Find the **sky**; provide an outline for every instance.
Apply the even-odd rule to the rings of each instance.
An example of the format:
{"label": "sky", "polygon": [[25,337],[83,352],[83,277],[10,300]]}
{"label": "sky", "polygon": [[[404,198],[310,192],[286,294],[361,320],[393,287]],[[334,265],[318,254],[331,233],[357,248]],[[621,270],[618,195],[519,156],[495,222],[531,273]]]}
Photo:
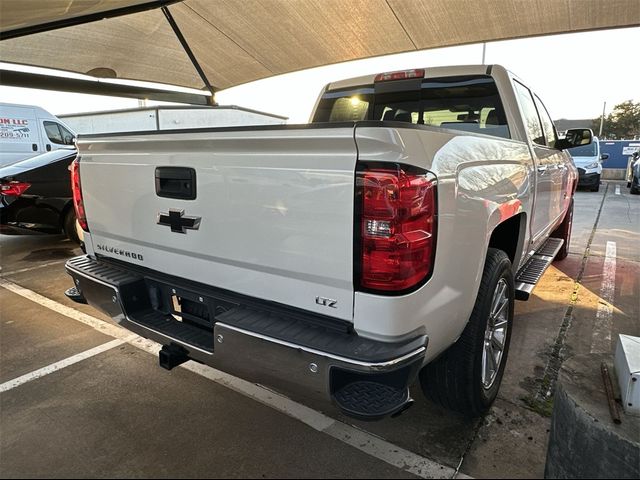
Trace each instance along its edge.
{"label": "sky", "polygon": [[[616,104],[630,99],[640,103],[640,62],[637,57],[640,43],[640,27],[581,33],[567,34],[487,43],[485,63],[502,65],[512,71],[540,96],[554,119],[567,118],[595,118],[601,115],[604,101],[608,114]],[[420,51],[342,63],[273,77],[217,92],[216,101],[221,105],[235,105],[289,117],[289,123],[306,123],[320,90],[329,82],[362,75],[422,67],[482,63],[482,44],[470,45]],[[138,100],[0,86],[0,102],[39,105],[54,114],[74,113],[138,107]],[[153,105],[159,102],[148,102]]]}

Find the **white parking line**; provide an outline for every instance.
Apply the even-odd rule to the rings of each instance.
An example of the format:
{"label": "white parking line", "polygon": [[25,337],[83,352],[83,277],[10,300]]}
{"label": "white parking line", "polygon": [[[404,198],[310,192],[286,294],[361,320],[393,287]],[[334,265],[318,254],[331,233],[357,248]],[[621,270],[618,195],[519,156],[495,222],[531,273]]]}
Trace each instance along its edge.
{"label": "white parking line", "polygon": [[66,262],[66,258],[62,260],[54,261],[40,264],[35,266],[27,267],[20,269],[6,272],[2,271],[0,266],[0,272],[2,276],[7,276],[27,272],[44,268],[51,266],[57,265]]}
{"label": "white parking line", "polygon": [[620,189],[620,185],[616,185],[615,188],[615,193],[616,195],[620,195],[621,193]]}
{"label": "white parking line", "polygon": [[93,348],[67,358],[11,380],[4,383],[0,384],[0,393],[5,392],[31,381],[37,379],[94,356],[126,343],[125,340],[115,339],[99,346]]}
{"label": "white parking line", "polygon": [[77,321],[85,324],[105,334],[116,338],[123,339],[130,337],[131,333],[122,328],[81,312],[52,300],[6,279],[0,278],[0,286],[12,292],[50,309]]}
{"label": "white parking line", "polygon": [[[390,443],[372,434],[337,420],[259,385],[254,384],[207,366],[194,362],[187,362],[181,367],[255,400],[305,424],[313,429],[351,446],[371,456],[422,478],[470,478],[458,473],[452,468],[438,463]],[[118,339],[111,342],[121,344],[125,342],[154,355],[158,354],[161,345],[137,335],[133,335],[127,330],[73,309],[0,277],[0,287],[4,288],[72,319],[81,322]]]}
{"label": "white parking line", "polygon": [[616,242],[608,241],[606,247],[606,254],[603,269],[603,277],[599,301],[592,336],[591,353],[611,353],[611,337],[613,308],[612,304],[614,300],[615,286],[616,260]]}

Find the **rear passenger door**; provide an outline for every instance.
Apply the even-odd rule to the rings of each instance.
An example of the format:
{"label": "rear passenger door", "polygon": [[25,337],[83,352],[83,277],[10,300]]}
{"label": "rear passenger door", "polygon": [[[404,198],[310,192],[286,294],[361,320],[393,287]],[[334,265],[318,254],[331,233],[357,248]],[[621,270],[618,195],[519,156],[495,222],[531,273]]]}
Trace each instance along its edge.
{"label": "rear passenger door", "polygon": [[546,153],[553,162],[553,169],[551,173],[552,187],[552,216],[551,221],[555,224],[564,211],[570,200],[568,193],[569,189],[568,183],[569,179],[569,171],[566,164],[565,155],[559,150],[555,148],[558,139],[556,130],[547,109],[537,95],[534,95],[534,99],[542,125],[546,146]]}
{"label": "rear passenger door", "polygon": [[514,87],[522,115],[525,128],[531,147],[535,168],[535,196],[531,221],[531,235],[534,241],[546,232],[556,213],[554,203],[556,199],[557,179],[555,175],[556,165],[555,150],[548,147],[540,118],[532,95],[528,88],[514,79]]}

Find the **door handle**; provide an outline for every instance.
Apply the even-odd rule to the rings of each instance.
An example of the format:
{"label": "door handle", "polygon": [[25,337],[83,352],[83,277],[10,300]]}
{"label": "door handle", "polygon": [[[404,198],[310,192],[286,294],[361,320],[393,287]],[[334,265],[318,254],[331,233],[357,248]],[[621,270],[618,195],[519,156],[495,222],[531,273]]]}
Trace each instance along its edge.
{"label": "door handle", "polygon": [[35,143],[32,144],[32,150],[35,151],[33,152],[38,151],[38,145]]}
{"label": "door handle", "polygon": [[46,150],[49,151],[51,151],[51,145],[49,144],[46,145]]}
{"label": "door handle", "polygon": [[196,174],[195,169],[186,167],[157,167],[155,170],[155,180],[156,194],[161,197],[188,200],[194,200],[196,197]]}

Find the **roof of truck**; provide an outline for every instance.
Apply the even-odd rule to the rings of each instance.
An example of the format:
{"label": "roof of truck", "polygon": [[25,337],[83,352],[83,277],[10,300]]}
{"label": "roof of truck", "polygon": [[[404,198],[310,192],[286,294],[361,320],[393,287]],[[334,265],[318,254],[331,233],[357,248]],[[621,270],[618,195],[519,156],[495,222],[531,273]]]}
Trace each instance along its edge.
{"label": "roof of truck", "polygon": [[[507,70],[502,65],[481,65],[477,64],[475,65],[440,66],[436,67],[415,67],[418,69],[424,69],[425,73],[424,78],[431,78],[447,76],[489,74],[495,69]],[[387,72],[376,72],[376,73],[350,78],[333,82],[327,85],[326,90],[329,91],[357,86],[373,84],[376,76],[381,73],[389,73]]]}

